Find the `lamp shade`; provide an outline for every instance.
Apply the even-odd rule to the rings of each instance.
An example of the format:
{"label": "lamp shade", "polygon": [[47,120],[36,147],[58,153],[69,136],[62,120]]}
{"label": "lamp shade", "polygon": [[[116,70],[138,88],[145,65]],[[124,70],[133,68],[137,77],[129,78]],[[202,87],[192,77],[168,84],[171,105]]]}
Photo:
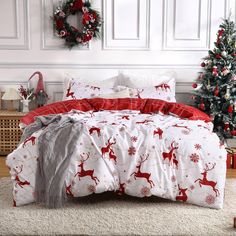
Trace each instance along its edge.
{"label": "lamp shade", "polygon": [[21,98],[17,91],[15,90],[17,89],[12,88],[8,88],[2,97],[2,100],[17,100],[21,99]]}

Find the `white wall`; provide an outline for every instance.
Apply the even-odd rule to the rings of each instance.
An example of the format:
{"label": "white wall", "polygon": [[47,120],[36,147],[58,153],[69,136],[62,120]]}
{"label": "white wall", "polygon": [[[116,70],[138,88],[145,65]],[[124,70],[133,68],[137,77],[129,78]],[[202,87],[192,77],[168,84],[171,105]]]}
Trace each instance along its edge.
{"label": "white wall", "polygon": [[117,74],[118,70],[129,71],[136,73],[160,73],[171,70],[175,71],[177,75],[177,91],[182,94],[191,90],[191,82],[197,77],[197,72],[201,69],[199,65],[202,57],[206,56],[209,49],[213,47],[221,17],[226,17],[231,9],[235,21],[235,0],[93,0],[93,7],[100,11],[104,21],[102,40],[92,41],[89,46],[81,49],[77,48],[69,50],[63,46],[64,41],[55,37],[53,33],[52,23],[50,17],[53,13],[53,7],[58,5],[59,0],[0,0],[0,91],[9,86],[17,86],[26,83],[28,78],[34,71],[39,70],[43,73],[47,90],[50,95],[51,101],[61,99],[62,83],[65,72],[75,75],[89,76],[94,78],[101,79]]}

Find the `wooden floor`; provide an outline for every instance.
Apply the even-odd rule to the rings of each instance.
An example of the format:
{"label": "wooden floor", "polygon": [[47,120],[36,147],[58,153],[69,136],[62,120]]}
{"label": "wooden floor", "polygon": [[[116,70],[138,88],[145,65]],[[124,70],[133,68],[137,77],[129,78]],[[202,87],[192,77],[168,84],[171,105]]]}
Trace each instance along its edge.
{"label": "wooden floor", "polygon": [[[5,164],[5,157],[1,156],[0,157],[0,178],[5,177],[11,176],[9,175],[9,171]],[[227,172],[227,178],[236,178],[236,169],[228,169]]]}

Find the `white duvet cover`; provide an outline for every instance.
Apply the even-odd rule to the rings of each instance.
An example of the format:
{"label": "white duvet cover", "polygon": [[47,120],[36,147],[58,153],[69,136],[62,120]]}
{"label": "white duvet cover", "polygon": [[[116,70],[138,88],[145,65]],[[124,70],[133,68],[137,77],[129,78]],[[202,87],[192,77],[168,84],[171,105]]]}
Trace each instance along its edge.
{"label": "white duvet cover", "polygon": [[[196,121],[184,120],[170,115],[148,114],[142,114],[138,111],[124,110],[123,111],[77,112],[71,112],[67,114],[79,120],[85,125],[77,142],[77,147],[73,154],[66,179],[66,191],[68,195],[76,197],[85,196],[94,193],[99,193],[107,191],[115,191],[119,194],[126,194],[139,197],[147,197],[153,195],[163,198],[196,204],[202,206],[214,208],[222,208],[223,204],[226,173],[226,152],[216,134],[212,132],[213,124],[202,121]],[[35,177],[37,168],[38,148],[37,136],[43,131],[39,130],[18,147],[15,151],[8,155],[6,163],[10,169],[11,176],[13,183],[13,193],[14,205],[18,206],[34,202]]]}

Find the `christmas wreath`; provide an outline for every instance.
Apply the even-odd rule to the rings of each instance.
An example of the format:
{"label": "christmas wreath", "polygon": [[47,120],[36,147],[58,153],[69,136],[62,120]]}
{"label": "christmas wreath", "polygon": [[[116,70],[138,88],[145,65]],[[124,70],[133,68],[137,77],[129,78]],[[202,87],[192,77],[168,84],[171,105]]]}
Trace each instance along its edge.
{"label": "christmas wreath", "polygon": [[[101,19],[99,13],[91,8],[90,2],[86,0],[69,0],[61,5],[57,7],[53,17],[53,21],[57,36],[65,40],[65,45],[71,48],[77,45],[84,45],[88,43],[91,39],[99,37],[99,31],[101,24]],[[68,23],[67,20],[68,16],[77,14],[82,13],[82,23],[78,26],[82,29],[80,30],[73,26]]]}

